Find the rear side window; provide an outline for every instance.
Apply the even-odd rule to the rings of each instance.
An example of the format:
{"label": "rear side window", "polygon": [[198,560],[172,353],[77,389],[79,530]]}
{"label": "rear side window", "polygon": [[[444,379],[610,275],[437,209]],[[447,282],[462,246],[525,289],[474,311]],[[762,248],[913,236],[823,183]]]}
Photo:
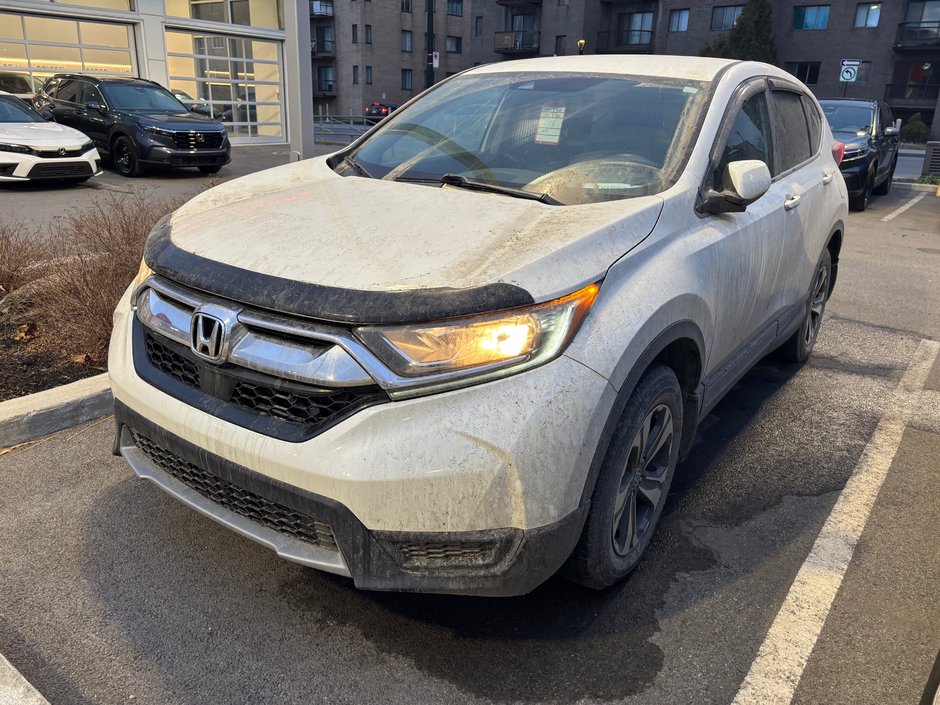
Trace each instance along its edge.
{"label": "rear side window", "polygon": [[803,94],[802,100],[809,130],[811,153],[815,154],[819,146],[821,134],[821,123],[822,119],[814,102],[807,96]]}
{"label": "rear side window", "polygon": [[60,83],[56,95],[56,99],[62,101],[75,103],[79,103],[79,95],[81,91],[81,82],[73,80],[66,80]]}
{"label": "rear side window", "polygon": [[94,101],[104,105],[104,101],[99,90],[92,84],[83,81],[83,89],[81,94],[80,101],[82,104],[86,105],[90,102]]}
{"label": "rear side window", "polygon": [[759,160],[767,164],[768,169],[772,169],[772,154],[771,129],[765,91],[761,91],[745,101],[734,120],[719,162],[713,175],[715,190],[722,190],[723,186],[722,181],[725,168],[729,162],[745,160]]}
{"label": "rear side window", "polygon": [[785,172],[808,160],[812,154],[810,146],[809,133],[800,94],[783,90],[775,90],[773,96],[777,115],[776,126],[779,163],[774,171],[774,175]]}

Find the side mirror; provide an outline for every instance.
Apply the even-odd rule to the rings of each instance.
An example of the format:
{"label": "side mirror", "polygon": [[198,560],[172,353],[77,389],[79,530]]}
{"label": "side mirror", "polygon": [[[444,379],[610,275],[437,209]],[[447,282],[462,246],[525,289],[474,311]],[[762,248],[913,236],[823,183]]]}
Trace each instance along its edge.
{"label": "side mirror", "polygon": [[89,101],[86,105],[86,109],[101,112],[103,108],[102,104],[97,101]]}
{"label": "side mirror", "polygon": [[899,135],[899,129],[893,126],[889,126],[884,129],[884,135],[887,137],[894,137]]}
{"label": "side mirror", "polygon": [[704,193],[700,208],[702,212],[709,213],[744,212],[747,206],[756,201],[768,191],[772,182],[768,166],[761,160],[743,160],[730,163],[726,165],[722,180],[722,192],[717,192],[710,189]]}
{"label": "side mirror", "polygon": [[46,109],[40,112],[40,116],[47,121],[54,121],[54,114],[50,110]]}

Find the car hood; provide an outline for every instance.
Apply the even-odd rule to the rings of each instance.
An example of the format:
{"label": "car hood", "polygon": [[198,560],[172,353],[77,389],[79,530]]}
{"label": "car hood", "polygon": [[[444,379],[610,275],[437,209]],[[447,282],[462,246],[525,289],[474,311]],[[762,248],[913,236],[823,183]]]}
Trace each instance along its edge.
{"label": "car hood", "polygon": [[834,138],[843,143],[847,151],[852,150],[865,148],[869,143],[870,136],[865,132],[864,136],[859,136],[857,132],[853,131],[833,131]]}
{"label": "car hood", "polygon": [[[428,293],[489,291],[501,286],[513,296],[485,296],[458,309],[461,313],[549,300],[603,278],[610,265],[650,234],[662,210],[662,198],[654,196],[579,206],[550,206],[536,201],[455,188],[403,183],[336,174],[322,157],[257,173],[209,190],[183,206],[152,233],[147,249],[147,263],[161,274],[197,287],[245,300],[252,288],[269,290],[268,308],[300,312],[289,298],[309,284],[335,297],[339,291],[370,294],[358,301],[382,302],[375,294],[396,294],[396,301],[407,301],[406,292]],[[365,318],[347,310],[343,315],[308,310],[310,316],[348,320]],[[419,318],[419,313],[402,311],[377,318]]]}
{"label": "car hood", "polygon": [[135,120],[150,125],[167,129],[209,129],[220,130],[224,129],[221,123],[207,116],[192,112],[186,113],[160,113],[140,111],[121,111]]}
{"label": "car hood", "polygon": [[0,123],[0,142],[9,142],[37,148],[60,147],[75,149],[88,142],[89,138],[84,133],[67,126],[52,122],[28,122],[24,123]]}

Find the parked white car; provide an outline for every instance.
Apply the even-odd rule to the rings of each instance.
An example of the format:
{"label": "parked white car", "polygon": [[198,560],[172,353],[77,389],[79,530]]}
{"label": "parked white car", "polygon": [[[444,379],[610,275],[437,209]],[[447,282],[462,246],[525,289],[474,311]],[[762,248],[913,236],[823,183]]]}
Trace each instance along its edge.
{"label": "parked white car", "polygon": [[205,192],[159,223],[148,240],[140,273],[117,307],[109,360],[117,427],[116,449],[136,472],[202,513],[300,563],[353,578],[360,588],[502,595],[525,593],[558,571],[598,589],[627,576],[651,540],[679,460],[691,451],[698,423],[757,360],[775,349],[795,364],[808,359],[835,279],[847,212],[847,193],[837,165],[841,153],[811,92],[787,73],[770,65],[694,57],[582,56],[489,64],[449,78],[398,110],[356,143],[337,153],[243,177]]}
{"label": "parked white car", "polygon": [[27,104],[10,93],[0,91],[0,181],[55,180],[82,182],[101,172],[100,157],[92,142],[85,134],[67,126],[47,121]]}

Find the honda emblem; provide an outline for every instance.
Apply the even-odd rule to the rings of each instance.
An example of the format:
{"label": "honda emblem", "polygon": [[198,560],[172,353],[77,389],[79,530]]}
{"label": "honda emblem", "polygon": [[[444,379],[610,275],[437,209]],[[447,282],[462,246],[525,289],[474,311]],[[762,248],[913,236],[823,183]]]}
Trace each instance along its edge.
{"label": "honda emblem", "polygon": [[191,349],[196,355],[213,362],[221,362],[224,356],[225,348],[225,343],[229,333],[222,319],[203,312],[196,312],[193,316],[191,326]]}

